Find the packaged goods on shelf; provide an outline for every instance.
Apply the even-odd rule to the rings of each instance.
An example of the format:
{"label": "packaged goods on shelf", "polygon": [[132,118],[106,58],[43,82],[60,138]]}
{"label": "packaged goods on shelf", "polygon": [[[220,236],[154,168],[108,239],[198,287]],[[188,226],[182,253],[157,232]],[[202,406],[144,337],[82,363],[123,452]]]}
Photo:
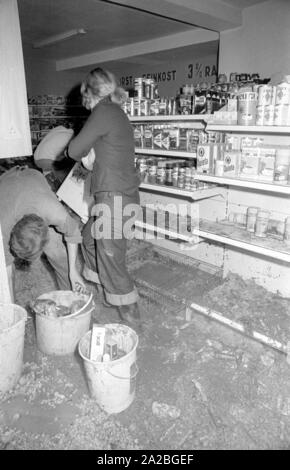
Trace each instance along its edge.
{"label": "packaged goods on shelf", "polygon": [[288,236],[288,229],[290,233],[290,217],[276,219],[272,217],[270,211],[262,209],[258,207],[251,207],[251,206],[246,209],[246,213],[242,212],[230,212],[228,218],[228,222],[241,227],[251,233],[253,237],[264,238],[268,237],[280,240],[285,240]]}
{"label": "packaged goods on shelf", "polygon": [[283,220],[269,219],[267,229],[267,234],[273,238],[276,238],[282,240],[284,239],[285,229],[285,220]]}
{"label": "packaged goods on shelf", "polygon": [[223,175],[226,177],[236,177],[239,175],[241,158],[241,153],[238,151],[225,151],[223,159],[224,163],[223,168]]}
{"label": "packaged goods on shelf", "polygon": [[260,158],[258,153],[256,149],[248,148],[243,148],[241,154],[241,158],[239,176],[240,178],[249,179],[258,179],[259,171]]}
{"label": "packaged goods on shelf", "polygon": [[212,174],[214,166],[213,157],[213,144],[201,144],[203,145],[198,145],[197,150],[197,171],[198,173],[207,174]]}
{"label": "packaged goods on shelf", "polygon": [[134,125],[134,143],[136,148],[143,148],[143,125]]}
{"label": "packaged goods on shelf", "polygon": [[286,184],[288,183],[288,179],[290,163],[290,148],[288,147],[284,147],[280,146],[278,147],[277,147],[275,164],[274,175],[274,180],[275,182],[279,182],[279,184]]}

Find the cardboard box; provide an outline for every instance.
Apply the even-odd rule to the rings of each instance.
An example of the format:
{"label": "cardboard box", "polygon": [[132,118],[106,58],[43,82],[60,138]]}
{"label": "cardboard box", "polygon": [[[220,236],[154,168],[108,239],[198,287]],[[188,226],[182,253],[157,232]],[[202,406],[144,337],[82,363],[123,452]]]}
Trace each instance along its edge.
{"label": "cardboard box", "polygon": [[105,337],[106,333],[106,329],[105,327],[101,327],[96,324],[93,324],[92,333],[91,332],[90,354],[90,360],[101,362],[104,352]]}
{"label": "cardboard box", "polygon": [[259,172],[260,166],[260,158],[258,152],[259,151],[253,151],[250,149],[243,149],[242,152],[241,157],[241,161],[239,174],[240,178],[249,179],[258,179]]}
{"label": "cardboard box", "polygon": [[224,160],[223,173],[225,177],[237,177],[239,173],[241,156],[240,152],[236,151],[229,151],[224,153]]}
{"label": "cardboard box", "polygon": [[211,144],[201,144],[203,145],[198,145],[197,150],[197,173],[204,174],[212,174],[213,172],[213,145]]}

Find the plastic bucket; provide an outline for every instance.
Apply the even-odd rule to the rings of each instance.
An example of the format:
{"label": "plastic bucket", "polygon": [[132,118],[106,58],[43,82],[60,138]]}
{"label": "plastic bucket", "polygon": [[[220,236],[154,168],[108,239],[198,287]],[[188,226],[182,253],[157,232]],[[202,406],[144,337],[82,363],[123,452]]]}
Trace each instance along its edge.
{"label": "plastic bucket", "polygon": [[27,314],[24,308],[13,304],[0,304],[0,393],[5,393],[16,385],[21,375],[23,360],[24,339],[25,329],[25,322],[27,319]]}
{"label": "plastic bucket", "polygon": [[80,294],[70,291],[53,291],[37,297],[40,299],[49,299],[54,301],[58,304],[66,306],[70,306],[74,300],[86,300],[85,305],[78,311],[70,315],[56,318],[45,315],[36,314],[36,336],[38,349],[48,355],[63,355],[72,354],[75,350],[80,338],[89,330],[92,312],[95,307],[92,294],[88,295]]}
{"label": "plastic bucket", "polygon": [[95,398],[99,406],[108,413],[118,413],[129,407],[135,398],[136,378],[138,371],[136,360],[136,351],[139,339],[135,331],[126,325],[120,324],[106,324],[105,327],[114,342],[116,341],[119,349],[123,350],[126,354],[121,358],[108,362],[99,362],[90,360],[89,356],[91,335],[91,331],[87,332],[81,340],[79,344],[79,353],[83,360],[90,393],[93,398]]}

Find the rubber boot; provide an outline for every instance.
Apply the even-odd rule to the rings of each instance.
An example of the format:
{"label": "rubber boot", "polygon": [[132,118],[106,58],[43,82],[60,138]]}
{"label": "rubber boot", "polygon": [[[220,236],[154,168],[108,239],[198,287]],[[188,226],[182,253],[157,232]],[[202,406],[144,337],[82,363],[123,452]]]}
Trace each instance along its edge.
{"label": "rubber boot", "polygon": [[137,302],[134,303],[129,305],[118,306],[118,311],[121,321],[122,321],[132,327],[132,328],[140,331],[142,329],[142,325],[140,312],[139,307]]}

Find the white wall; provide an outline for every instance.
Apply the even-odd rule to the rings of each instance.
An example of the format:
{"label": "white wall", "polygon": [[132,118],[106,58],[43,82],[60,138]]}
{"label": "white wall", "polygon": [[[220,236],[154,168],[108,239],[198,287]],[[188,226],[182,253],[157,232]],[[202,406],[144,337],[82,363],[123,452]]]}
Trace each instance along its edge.
{"label": "white wall", "polygon": [[243,26],[232,30],[225,31],[220,34],[220,48],[219,69],[220,73],[240,72],[253,73],[258,72],[261,77],[270,77],[277,73],[286,74],[290,74],[290,0],[272,0],[247,8],[243,12]]}

